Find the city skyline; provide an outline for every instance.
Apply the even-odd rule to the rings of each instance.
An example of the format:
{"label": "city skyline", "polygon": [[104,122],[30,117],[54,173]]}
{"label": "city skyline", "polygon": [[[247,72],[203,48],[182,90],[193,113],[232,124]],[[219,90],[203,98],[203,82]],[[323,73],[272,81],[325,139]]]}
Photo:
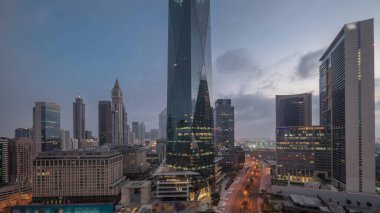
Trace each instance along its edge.
{"label": "city skyline", "polygon": [[[53,102],[61,106],[61,128],[67,130],[72,130],[72,101],[79,93],[86,103],[86,125],[97,138],[98,122],[98,100],[111,100],[110,93],[114,82],[117,77],[124,92],[124,102],[130,121],[143,121],[149,129],[158,127],[158,115],[166,105],[167,5],[166,1],[152,1],[113,3],[108,3],[109,7],[103,7],[104,3],[96,2],[87,9],[88,4],[78,3],[77,8],[59,2],[46,4],[3,1],[0,5],[0,13],[6,18],[0,18],[0,29],[4,34],[4,38],[0,42],[0,96],[2,103],[0,135],[12,137],[16,128],[32,127],[32,109],[36,101]],[[313,91],[313,124],[319,123],[318,78],[318,60],[330,41],[336,36],[336,32],[343,24],[375,17],[375,42],[379,41],[380,36],[377,9],[380,3],[376,2],[356,3],[352,2],[344,5],[345,10],[337,11],[333,9],[336,2],[329,3],[330,7],[325,7],[326,1],[292,4],[290,10],[284,2],[277,2],[273,7],[273,2],[242,2],[238,4],[225,1],[212,2],[211,18],[212,40],[214,101],[219,98],[231,98],[236,111],[236,137],[274,136],[275,119],[274,94],[292,94]],[[376,107],[377,111],[376,124],[380,126],[380,80],[379,47],[375,44]],[[326,17],[318,17],[322,8]],[[143,8],[146,12],[136,14]],[[376,135],[380,136],[379,129]]]}

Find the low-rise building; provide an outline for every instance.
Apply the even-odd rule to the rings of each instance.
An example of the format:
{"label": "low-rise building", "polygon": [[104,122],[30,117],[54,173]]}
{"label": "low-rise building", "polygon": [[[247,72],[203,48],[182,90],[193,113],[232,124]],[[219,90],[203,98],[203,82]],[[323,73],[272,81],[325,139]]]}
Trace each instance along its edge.
{"label": "low-rise building", "polygon": [[124,175],[128,178],[134,178],[140,176],[148,171],[150,166],[146,159],[146,148],[142,146],[116,146],[111,148],[113,149],[111,150],[116,150],[120,152],[122,154],[123,158],[123,171]]}
{"label": "low-rise building", "polygon": [[120,184],[124,181],[123,170],[123,157],[118,151],[106,151],[93,150],[89,151],[56,151],[39,153],[33,163],[33,182],[32,186],[33,202],[38,203],[88,203],[111,202],[117,202],[120,198]]}

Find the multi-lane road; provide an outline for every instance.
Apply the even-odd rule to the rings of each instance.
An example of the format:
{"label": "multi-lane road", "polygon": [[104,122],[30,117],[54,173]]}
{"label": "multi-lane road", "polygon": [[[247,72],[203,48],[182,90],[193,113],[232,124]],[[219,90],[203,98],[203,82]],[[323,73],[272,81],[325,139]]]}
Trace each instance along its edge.
{"label": "multi-lane road", "polygon": [[262,171],[261,173],[261,166],[259,162],[255,160],[248,156],[246,158],[246,165],[244,169],[244,174],[240,180],[235,186],[235,190],[231,193],[228,199],[225,211],[225,213],[236,212],[244,213],[249,212],[259,213],[258,193],[260,185]]}

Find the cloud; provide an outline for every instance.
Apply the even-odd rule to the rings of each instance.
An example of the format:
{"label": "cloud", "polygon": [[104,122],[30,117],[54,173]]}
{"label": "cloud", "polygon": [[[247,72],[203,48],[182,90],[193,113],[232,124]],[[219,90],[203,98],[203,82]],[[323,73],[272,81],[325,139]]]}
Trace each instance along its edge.
{"label": "cloud", "polygon": [[243,48],[239,48],[235,49],[232,49],[228,50],[221,55],[216,59],[216,68],[218,72],[223,73],[237,73],[235,72],[244,73],[254,73],[258,74],[261,73],[261,69],[259,67],[253,60],[251,54],[247,49]]}
{"label": "cloud", "polygon": [[301,57],[296,71],[296,77],[303,79],[304,79],[317,76],[318,75],[319,57],[323,54],[324,50],[325,49],[320,49],[315,51],[309,52]]}

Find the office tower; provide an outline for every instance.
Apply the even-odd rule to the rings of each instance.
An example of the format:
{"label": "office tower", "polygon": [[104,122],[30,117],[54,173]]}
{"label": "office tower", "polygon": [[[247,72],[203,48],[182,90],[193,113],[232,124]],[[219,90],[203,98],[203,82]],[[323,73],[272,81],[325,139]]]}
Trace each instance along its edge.
{"label": "office tower", "polygon": [[142,121],[139,125],[139,135],[140,143],[142,143],[146,137],[145,138],[146,134],[146,129],[144,121],[143,123]]}
{"label": "office tower", "polygon": [[43,152],[48,151],[57,150],[61,148],[60,141],[60,106],[54,103],[44,102],[36,102],[33,111],[33,137],[35,148],[35,153]]}
{"label": "office tower", "polygon": [[92,133],[92,131],[88,130],[86,130],[85,133],[85,138],[83,139],[92,139],[93,138]]}
{"label": "office tower", "polygon": [[157,140],[158,139],[158,135],[159,131],[158,129],[151,129],[150,134],[149,136],[151,137],[148,137],[152,140]]}
{"label": "office tower", "polygon": [[[134,121],[133,123],[132,121],[132,132],[134,135],[135,140],[139,140],[140,136],[140,133],[139,122]],[[139,143],[138,141],[137,143]]]}
{"label": "office tower", "polygon": [[286,95],[276,95],[276,127],[287,126],[308,126],[312,125],[312,93],[302,93],[304,94]]}
{"label": "office tower", "polygon": [[17,128],[15,131],[15,138],[32,138],[32,129],[30,128]]}
{"label": "office tower", "polygon": [[159,115],[159,133],[158,138],[162,140],[166,140],[167,130],[167,112],[166,108],[160,112]]}
{"label": "office tower", "polygon": [[73,104],[73,137],[79,139],[84,139],[85,137],[85,104],[83,103],[83,99],[78,96]]}
{"label": "office tower", "polygon": [[120,188],[119,184],[124,180],[123,173],[123,157],[118,151],[111,151],[93,150],[91,151],[57,151],[53,152],[39,153],[35,160],[33,160],[33,167],[32,171],[33,177],[32,190],[33,198],[33,202],[40,203],[50,202],[55,203],[96,203],[117,202],[120,194]]}
{"label": "office tower", "polygon": [[169,0],[168,61],[167,109],[167,153],[166,161],[167,165],[173,169],[198,172],[207,179],[212,178],[214,171],[214,155],[212,102],[211,61],[210,9],[210,1],[206,0],[198,1],[194,0],[186,1]]}
{"label": "office tower", "polygon": [[10,143],[11,139],[3,137],[0,137],[0,186],[5,185],[9,183],[9,151],[8,144]]}
{"label": "office tower", "polygon": [[234,108],[231,104],[231,99],[219,99],[215,102],[214,115],[215,120],[214,125],[215,125],[214,129],[215,137],[214,139],[216,148],[215,153],[218,156],[226,156],[233,153],[234,145]]}
{"label": "office tower", "polygon": [[21,186],[25,186],[30,187],[32,176],[32,146],[33,142],[31,138],[18,138],[10,143],[9,144],[9,150],[10,172],[10,183],[20,184]]}
{"label": "office tower", "polygon": [[124,142],[123,136],[124,114],[124,109],[122,97],[122,91],[119,85],[119,83],[117,79],[112,90],[112,144],[115,145],[122,145]]}
{"label": "office tower", "polygon": [[367,193],[371,194],[375,193],[375,161],[374,157],[375,151],[375,132],[374,93],[374,38],[373,19],[372,19],[345,24],[320,59],[320,115],[321,125],[326,125],[331,131],[332,157],[332,183],[336,186],[349,192],[360,193]]}
{"label": "office tower", "polygon": [[127,121],[127,113],[125,109],[125,107],[123,107],[123,113],[124,111],[123,116],[123,136],[124,142],[122,143],[126,145],[129,144],[129,127]]}
{"label": "office tower", "polygon": [[65,151],[66,150],[70,150],[69,147],[70,147],[69,143],[70,145],[70,132],[67,130],[65,130],[61,129],[60,131],[61,145],[61,149]]}
{"label": "office tower", "polygon": [[316,159],[315,154],[317,150],[323,151],[328,147],[323,147],[324,141],[327,140],[325,127],[321,126],[285,126],[276,128],[276,135],[277,143],[276,141],[277,170],[277,174],[287,177],[290,177],[290,180],[303,182],[308,181],[310,177],[313,177],[315,170],[315,163]]}
{"label": "office tower", "polygon": [[111,144],[112,142],[112,117],[111,102],[109,101],[99,101],[98,106],[98,128],[99,146],[101,146],[105,144]]}

